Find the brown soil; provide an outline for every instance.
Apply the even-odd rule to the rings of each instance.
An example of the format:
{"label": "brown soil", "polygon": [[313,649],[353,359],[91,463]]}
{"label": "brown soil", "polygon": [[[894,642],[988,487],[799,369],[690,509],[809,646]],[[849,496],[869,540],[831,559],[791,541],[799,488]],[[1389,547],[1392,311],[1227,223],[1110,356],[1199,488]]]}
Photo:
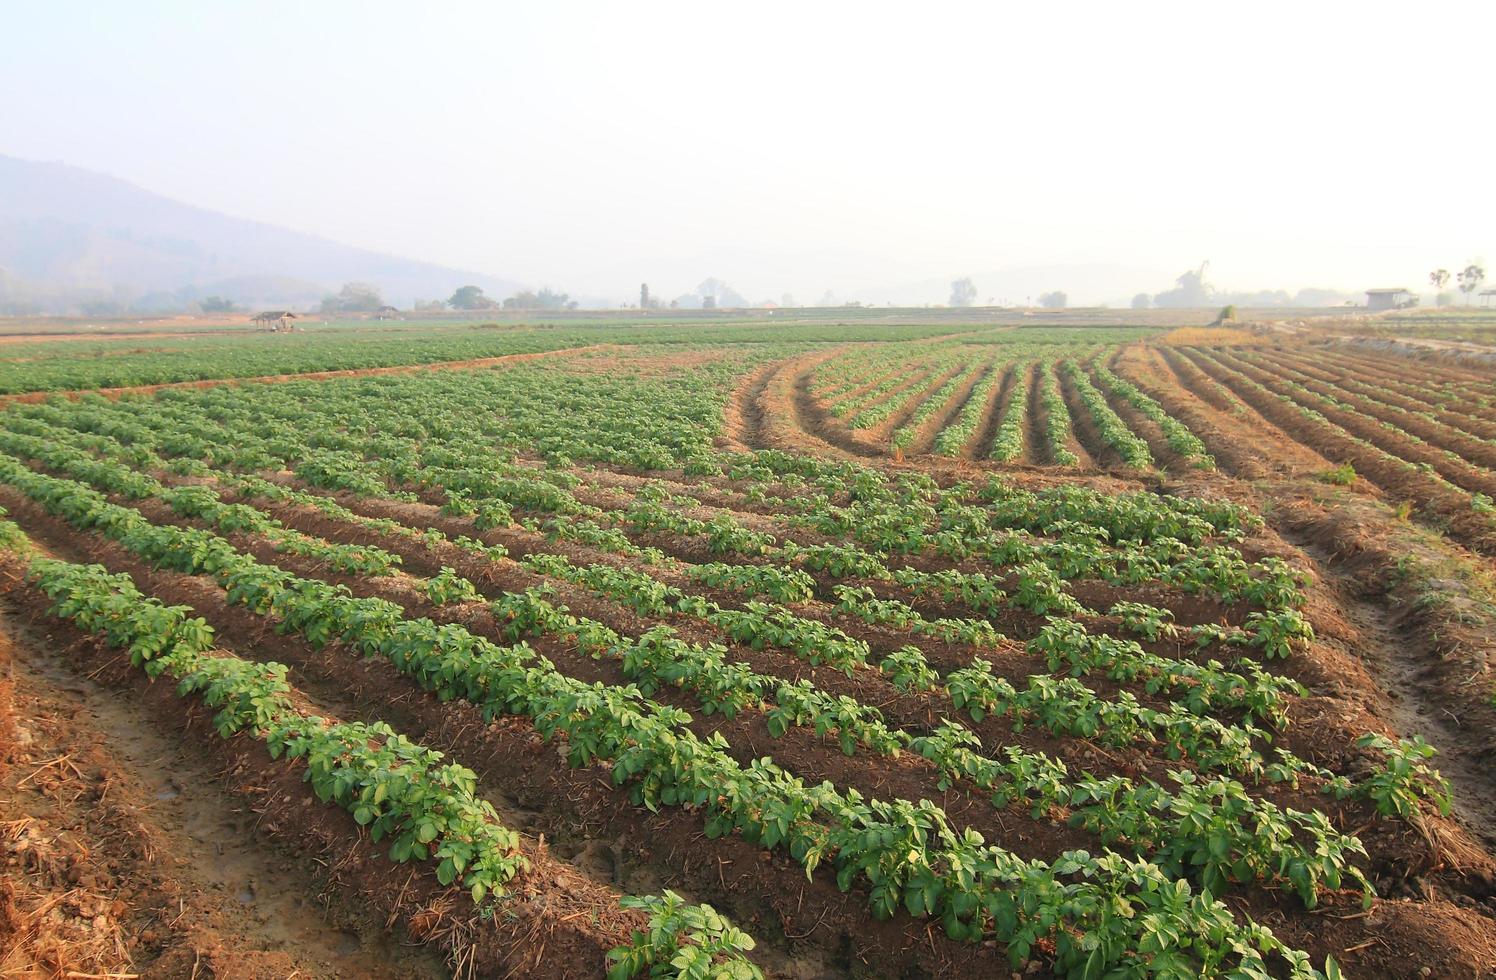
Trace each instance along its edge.
{"label": "brown soil", "polygon": [[[1400,524],[1377,496],[1427,500],[1428,518],[1462,541],[1475,527],[1451,521],[1461,503],[1439,484],[1393,468],[1333,426],[1307,419],[1279,397],[1280,377],[1352,391],[1344,399],[1370,415],[1420,410],[1339,380],[1304,348],[1221,355],[1133,346],[1112,365],[1196,431],[1221,462],[1224,473],[1132,474],[1123,479],[1012,466],[1000,470],[1017,485],[1082,482],[1105,489],[1137,488],[1234,499],[1263,512],[1271,524],[1242,545],[1247,557],[1278,553],[1316,574],[1307,610],[1320,640],[1269,669],[1303,680],[1313,693],[1291,704],[1292,724],[1275,742],[1338,771],[1356,773],[1367,759],[1350,744],[1360,732],[1423,733],[1442,750],[1437,762],[1456,786],[1456,821],[1426,813],[1420,827],[1372,816],[1364,803],[1337,803],[1311,791],[1252,788],[1286,805],[1318,809],[1365,840],[1381,900],[1365,915],[1349,895],[1331,895],[1316,913],[1303,913],[1281,894],[1233,889],[1225,898],[1316,958],[1333,953],[1350,976],[1491,976],[1496,963],[1495,780],[1489,762],[1496,745],[1496,709],[1491,706],[1492,605],[1443,570],[1455,561],[1483,571],[1487,560]],[[382,661],[361,661],[335,646],[316,652],[235,606],[204,581],[150,570],[99,538],[65,528],[6,493],[4,504],[48,541],[130,571],[165,598],[195,605],[250,655],[287,661],[304,691],[346,717],[383,718],[478,770],[485,794],[579,873],[577,888],[677,888],[728,911],[758,937],[770,969],[805,977],[833,973],[1007,975],[1003,951],[960,947],[905,916],[877,924],[866,913],[865,894],[843,895],[820,873],[810,883],[793,863],[732,838],[701,843],[699,818],[677,811],[653,815],[627,804],[602,768],[571,770],[518,718],[486,724],[466,704],[439,704]],[[1028,856],[1096,842],[1060,824],[999,810],[958,791],[938,792],[921,761],[842,756],[834,744],[798,732],[773,740],[750,712],[732,722],[698,718],[698,730],[724,733],[741,759],[769,752],[793,770],[879,795],[925,796],[947,806],[957,821]],[[732,398],[724,445],[863,454],[810,394],[811,370],[834,350],[791,358],[750,372]],[[277,505],[269,509],[288,524],[332,540],[371,542],[401,554],[412,573],[451,564],[491,595],[539,580],[516,566],[366,532],[302,508]],[[882,707],[891,723],[915,728],[949,712],[945,704],[896,692],[873,670],[846,675],[808,666],[786,652],[729,645],[732,656],[765,673],[796,679]],[[617,470],[606,478],[589,479],[581,497],[614,508],[644,479],[664,478],[701,499],[692,516],[726,513],[785,538],[822,539],[778,524],[773,501],[747,501],[732,480]],[[1140,751],[1106,749],[988,722],[976,728],[989,749],[1017,744],[1096,772],[1162,776],[1160,760]],[[495,635],[482,606],[432,608],[404,575],[360,581],[329,575],[247,538],[234,539],[264,559],[402,603],[410,612]],[[1162,590],[1116,590],[1082,581],[1075,592],[1096,609],[1123,595],[1175,608],[1183,622],[1239,619],[1244,612]],[[328,495],[359,512],[479,537],[469,521],[439,516],[434,507]],[[480,535],[521,555],[534,551],[564,554],[579,562],[622,562],[617,556],[514,528]],[[633,636],[658,621],[564,584],[559,596],[569,607]],[[1012,677],[1041,669],[1017,645],[984,652],[929,643],[925,654],[944,670],[983,655]],[[879,469],[929,472],[945,485],[994,469],[967,461],[892,462],[867,456]],[[542,639],[536,647],[575,676],[617,682],[619,670]],[[840,627],[882,652],[907,635],[855,625],[813,601],[797,611]],[[629,534],[684,561],[720,560],[689,539]],[[210,920],[216,942],[240,956],[254,955],[255,933]],[[1354,490],[1326,487],[1313,477],[1347,458],[1365,475]],[[686,637],[704,643],[721,637],[700,622],[673,615],[668,621]],[[1013,636],[1031,635],[1038,621],[1017,613],[994,620]],[[1113,398],[1112,407],[1153,445],[1162,435]],[[1410,579],[1403,564],[1410,555],[1434,569],[1434,578]],[[930,615],[970,615],[923,601],[915,604]],[[952,567],[961,564],[915,556],[916,567]],[[741,597],[692,587],[725,606]],[[662,700],[690,707],[683,695],[665,691]],[[1188,655],[1165,644],[1149,644],[1159,654]],[[1078,424],[1089,416],[1069,392]],[[316,958],[294,944],[286,955]],[[1415,396],[1389,385],[1403,403]]]}
{"label": "brown soil", "polygon": [[[477,771],[486,794],[517,828],[542,830],[544,838],[585,856],[601,850],[616,857],[593,872],[625,881],[632,891],[669,886],[728,911],[763,941],[779,940],[783,953],[765,952],[782,974],[824,976],[827,964],[854,959],[899,964],[902,970],[954,970],[956,976],[985,976],[1004,955],[994,950],[957,944],[937,935],[933,945],[914,921],[877,923],[867,916],[865,892],[841,893],[825,873],[807,883],[804,871],[781,853],[771,854],[734,837],[712,841],[712,861],[701,861],[699,817],[678,808],[664,808],[658,815],[632,805],[613,786],[607,765],[572,769],[557,760],[564,750],[544,744],[530,724],[514,717],[486,724],[476,710],[459,702],[444,704],[425,694],[384,660],[362,658],[333,644],[320,652],[273,631],[271,622],[223,602],[222,591],[204,580],[150,569],[110,542],[76,532],[7,492],[4,502],[43,542],[87,550],[112,570],[128,571],[142,588],[168,601],[189,604],[225,635],[246,637],[241,654],[290,664],[298,685],[368,720],[383,720]],[[608,680],[607,667],[548,644],[538,648],[576,676]],[[570,977],[576,960],[561,957],[555,967]],[[458,617],[477,632],[494,633],[468,617]],[[830,760],[830,752],[817,748],[813,754]]]}
{"label": "brown soil", "polygon": [[908,421],[913,414],[943,386],[961,372],[964,366],[958,363],[948,368],[929,375],[923,379],[901,388],[885,399],[881,399],[873,404],[882,405],[896,402],[900,406],[882,422],[870,428],[852,430],[852,437],[874,452],[887,453],[891,436]]}
{"label": "brown soil", "polygon": [[1002,421],[1003,412],[1020,372],[1026,369],[1023,365],[1007,364],[993,368],[1003,372],[1002,380],[991,389],[983,412],[983,420],[971,442],[963,448],[963,458],[982,460],[989,459],[996,436]]}
{"label": "brown soil", "polygon": [[1392,498],[1405,501],[1424,519],[1462,543],[1489,555],[1496,555],[1496,531],[1471,509],[1468,499],[1457,495],[1424,474],[1373,448],[1369,449],[1332,425],[1303,415],[1280,398],[1273,397],[1274,387],[1271,378],[1259,373],[1257,380],[1269,390],[1267,397],[1241,383],[1242,375],[1234,374],[1232,369],[1211,361],[1196,351],[1189,351],[1189,355],[1207,374],[1231,386],[1245,400],[1295,440],[1307,446],[1321,449],[1323,455],[1352,463],[1358,473]]}
{"label": "brown soil", "polygon": [[[170,683],[153,683],[119,654],[64,622],[48,619],[33,644],[66,651],[80,680],[66,681],[60,697],[70,728],[80,719],[105,731],[110,748],[92,753],[85,728],[76,744],[90,768],[76,770],[85,787],[68,800],[121,816],[127,857],[110,869],[107,854],[117,849],[105,827],[99,860],[133,891],[128,901],[117,891],[96,929],[108,930],[108,913],[131,916],[130,927],[119,927],[116,948],[134,966],[146,965],[150,976],[287,976],[299,971],[315,976],[441,976],[447,967],[474,975],[495,975],[519,968],[529,975],[571,976],[567,963],[602,963],[605,953],[643,920],[618,908],[615,896],[590,896],[584,917],[564,918],[570,901],[556,899],[587,883],[578,875],[565,887],[543,854],[527,854],[538,867],[512,884],[504,915],[484,922],[460,889],[440,887],[430,875],[393,864],[343,811],[320,804],[302,778],[300,763],[272,760],[261,744],[245,735],[221,740],[197,701],[178,698]],[[11,584],[5,600],[24,619],[39,620],[48,600],[30,587]],[[74,862],[67,880],[97,887],[87,867]],[[91,683],[95,677],[122,693],[111,703]],[[145,789],[124,786],[115,797],[112,780],[121,772]],[[6,577],[15,583],[18,565],[9,559]],[[561,959],[543,960],[546,946]],[[92,833],[87,819],[77,829]]]}
{"label": "brown soil", "polygon": [[941,408],[937,410],[921,425],[905,455],[923,455],[932,452],[934,443],[939,433],[952,423],[962,410],[971,396],[972,390],[995,368],[989,362],[961,383]]}

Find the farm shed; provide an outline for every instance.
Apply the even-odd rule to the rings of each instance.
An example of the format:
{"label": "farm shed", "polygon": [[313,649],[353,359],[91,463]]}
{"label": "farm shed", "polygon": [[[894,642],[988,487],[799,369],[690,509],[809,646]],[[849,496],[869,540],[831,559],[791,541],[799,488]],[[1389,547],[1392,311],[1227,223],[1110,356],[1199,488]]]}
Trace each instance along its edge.
{"label": "farm shed", "polygon": [[294,329],[297,315],[288,311],[275,310],[262,312],[253,316],[252,321],[263,329],[278,332],[288,332]]}
{"label": "farm shed", "polygon": [[1400,308],[1410,303],[1415,298],[1409,290],[1401,288],[1378,288],[1366,290],[1367,301],[1366,305],[1369,310],[1387,310]]}

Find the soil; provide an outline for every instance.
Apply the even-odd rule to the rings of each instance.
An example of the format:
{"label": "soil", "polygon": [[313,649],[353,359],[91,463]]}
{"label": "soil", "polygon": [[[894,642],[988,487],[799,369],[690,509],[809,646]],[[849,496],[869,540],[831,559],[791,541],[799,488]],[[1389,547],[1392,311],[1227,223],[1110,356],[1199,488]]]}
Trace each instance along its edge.
{"label": "soil", "polygon": [[9,715],[6,756],[0,774],[0,854],[7,869],[0,899],[0,976],[110,975],[276,977],[438,977],[447,974],[440,956],[398,943],[395,936],[338,900],[295,855],[268,848],[254,827],[259,817],[244,797],[226,789],[219,766],[157,718],[140,699],[72,670],[58,655],[60,642],[11,613],[0,619],[0,669],[7,675],[0,693],[0,715]]}
{"label": "soil", "polygon": [[[121,675],[117,657],[72,637],[9,589],[11,670],[0,678],[0,746],[19,745],[0,781],[0,846],[29,870],[0,882],[0,936],[24,934],[22,966],[37,972],[215,975],[440,975],[455,955],[527,975],[572,975],[628,930],[615,895],[670,886],[726,910],[760,939],[761,961],[774,974],[809,977],[850,974],[974,977],[1011,973],[1002,949],[959,945],[905,916],[880,924],[866,914],[867,896],[733,837],[704,842],[698,816],[671,807],[654,814],[628,804],[603,766],[571,770],[522,718],[486,723],[469,704],[436,702],[383,661],[362,660],[334,644],[317,652],[225,599],[212,582],[150,569],[114,544],[71,530],[6,491],[0,502],[50,547],[130,572],[147,591],[197,608],[243,656],[289,663],[299,692],[330,715],[391,723],[479,772],[481,789],[548,871],[510,931],[478,935],[432,884],[397,878],[340,815],[306,803],[297,773],[263,767],[241,741],[211,738],[202,715],[173,708],[169,692]],[[1306,611],[1319,639],[1271,668],[1308,685],[1275,743],[1339,772],[1358,773],[1370,757],[1352,743],[1361,732],[1425,735],[1456,792],[1453,818],[1379,819],[1364,801],[1331,801],[1307,785],[1252,788],[1285,806],[1322,809],[1336,826],[1361,836],[1381,899],[1365,914],[1349,893],[1331,894],[1313,914],[1268,889],[1229,889],[1223,899],[1318,959],[1333,953],[1350,976],[1496,976],[1496,709],[1491,702],[1496,591],[1484,591],[1496,540],[1470,513],[1468,498],[1393,459],[1422,461],[1473,490],[1494,456],[1483,455],[1475,401],[1426,402],[1392,358],[1358,351],[1318,358],[1301,345],[1240,352],[1130,345],[1108,363],[1191,428],[1221,464],[1219,473],[1181,468],[1158,427],[1118,397],[1107,401],[1169,472],[1100,474],[1092,465],[1118,462],[1066,382],[1081,468],[1046,468],[1038,385],[1031,386],[1027,463],[885,458],[886,440],[849,431],[811,392],[814,369],[845,347],[798,355],[748,371],[728,402],[723,448],[781,448],[857,458],[890,472],[927,471],[944,485],[997,471],[1022,487],[1066,483],[1232,499],[1263,513],[1268,523],[1240,546],[1248,558],[1278,554],[1314,575]],[[1098,843],[1054,814],[999,810],[964,789],[941,790],[924,759],[842,755],[835,742],[798,728],[776,739],[751,709],[732,720],[698,716],[696,731],[722,733],[740,761],[771,753],[792,772],[880,797],[931,798],[955,822],[1032,858]],[[629,636],[665,621],[692,642],[724,642],[733,661],[879,706],[890,724],[921,732],[952,711],[948,701],[898,692],[875,670],[814,668],[787,651],[731,644],[710,624],[679,615],[648,617],[574,586],[558,584],[558,601]],[[335,541],[375,544],[402,555],[406,572],[427,575],[449,564],[493,597],[540,581],[519,565],[374,532],[303,507],[255,502],[290,526]],[[701,501],[680,511],[703,519],[718,514],[805,544],[831,539],[780,523],[773,500],[748,500],[734,481],[596,466],[577,496],[605,509],[623,505],[644,480],[663,479]],[[411,576],[342,577],[245,534],[230,539],[260,558],[494,638],[502,635],[484,603],[434,607]],[[990,719],[974,728],[988,752],[1012,745],[1062,758],[1072,769],[1166,780],[1173,763],[1139,748],[1108,748]],[[513,527],[483,531],[432,506],[371,500],[328,493],[353,511],[503,544],[512,554],[559,553],[578,563],[628,564],[617,555]],[[990,650],[920,641],[929,662],[947,671],[983,656],[1011,677],[1044,671],[1020,645],[1043,621],[1016,609],[990,619],[1015,641]],[[1093,609],[1125,597],[1172,608],[1180,622],[1241,622],[1247,610],[1162,587],[1124,590],[1081,580],[1071,590]],[[816,599],[795,608],[887,653],[910,639],[905,632],[854,622],[830,609],[832,580],[819,576]],[[530,642],[564,672],[620,684],[622,670],[544,636]],[[688,537],[627,533],[685,563],[727,560]],[[956,370],[910,377],[885,437]],[[1309,402],[1329,423],[1302,416],[1284,379],[1344,401],[1359,415]],[[922,429],[914,447],[927,447],[980,380],[980,371]],[[1009,370],[968,453],[983,456],[1015,374]],[[650,573],[734,609],[743,597],[696,586],[674,565]],[[868,581],[878,594],[903,598],[928,616],[973,613]],[[1402,522],[1383,499],[1416,501],[1433,534]],[[1346,459],[1362,474],[1350,488],[1326,486],[1318,476]],[[1484,379],[1474,367],[1428,364],[1443,385]],[[1145,647],[1170,657],[1211,657],[1163,640]],[[914,555],[913,568],[977,567],[931,555]],[[695,708],[683,691],[663,690],[661,702]],[[1113,697],[1121,686],[1088,676],[1097,693]],[[1116,632],[1115,621],[1087,616],[1089,629]],[[152,504],[153,521],[191,525]],[[1143,705],[1162,706],[1163,695],[1137,692]],[[1381,427],[1390,421],[1428,446]],[[9,814],[27,813],[18,838]],[[420,917],[438,907],[441,929]]]}

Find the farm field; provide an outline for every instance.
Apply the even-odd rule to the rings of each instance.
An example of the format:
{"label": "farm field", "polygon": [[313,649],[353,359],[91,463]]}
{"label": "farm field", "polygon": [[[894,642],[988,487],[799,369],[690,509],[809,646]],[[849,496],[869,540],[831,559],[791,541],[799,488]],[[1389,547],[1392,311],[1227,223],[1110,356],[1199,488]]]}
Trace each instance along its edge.
{"label": "farm field", "polygon": [[1484,977],[1496,961],[1496,681],[1488,664],[1496,602],[1496,366],[1375,349],[1335,333],[1258,331],[1230,345],[1174,322],[965,322],[914,310],[899,321],[351,325],[283,335],[16,342],[0,350],[0,607],[7,672],[0,676],[0,975],[468,976]]}

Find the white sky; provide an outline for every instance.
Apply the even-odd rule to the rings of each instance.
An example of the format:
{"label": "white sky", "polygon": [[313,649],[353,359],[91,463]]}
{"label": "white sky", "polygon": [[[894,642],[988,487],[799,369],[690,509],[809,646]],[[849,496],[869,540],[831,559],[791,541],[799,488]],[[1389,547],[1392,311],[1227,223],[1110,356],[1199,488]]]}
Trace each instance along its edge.
{"label": "white sky", "polygon": [[0,153],[103,170],[177,199],[366,246],[591,295],[634,296],[641,279],[669,297],[714,274],[754,300],[792,292],[800,299],[972,273],[1015,266],[1103,263],[1175,273],[1209,257],[1213,281],[1225,288],[1421,286],[1429,269],[1496,255],[1496,197],[1489,191],[1496,148],[1496,3],[814,3],[214,3],[7,3],[0,21]]}

